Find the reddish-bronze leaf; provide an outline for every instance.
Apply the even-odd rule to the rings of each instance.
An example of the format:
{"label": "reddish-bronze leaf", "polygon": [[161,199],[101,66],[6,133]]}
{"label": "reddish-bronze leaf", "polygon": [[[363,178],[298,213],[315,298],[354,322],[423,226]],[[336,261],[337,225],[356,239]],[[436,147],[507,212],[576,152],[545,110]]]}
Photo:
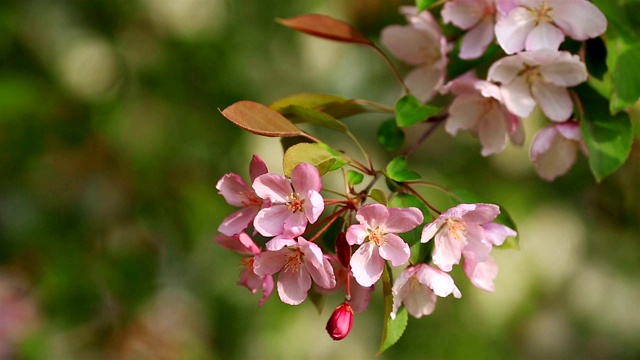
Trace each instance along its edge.
{"label": "reddish-bronze leaf", "polygon": [[276,111],[266,106],[256,102],[245,100],[232,104],[221,112],[226,118],[240,127],[252,133],[269,137],[288,137],[301,135],[302,131],[289,120]]}
{"label": "reddish-bronze leaf", "polygon": [[359,31],[348,24],[324,15],[316,14],[306,14],[286,19],[276,19],[280,24],[301,32],[314,36],[337,41],[362,44],[375,47],[374,43],[369,39],[360,33]]}

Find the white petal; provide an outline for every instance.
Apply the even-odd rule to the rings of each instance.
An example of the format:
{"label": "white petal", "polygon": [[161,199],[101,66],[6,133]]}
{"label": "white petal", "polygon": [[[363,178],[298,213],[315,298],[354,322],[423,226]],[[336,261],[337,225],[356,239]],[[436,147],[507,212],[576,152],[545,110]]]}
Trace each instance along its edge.
{"label": "white petal", "polygon": [[568,119],[571,115],[573,111],[573,103],[567,89],[562,87],[540,81],[537,81],[532,86],[532,94],[544,114],[550,119],[554,121],[563,121]]}
{"label": "white petal", "polygon": [[581,61],[577,55],[573,55],[567,52],[563,51],[552,55],[554,58],[552,62],[542,64],[539,68],[540,74],[545,81],[560,86],[574,86],[587,80],[588,75],[585,64]]}
{"label": "white petal", "polygon": [[391,25],[384,28],[381,33],[380,40],[396,57],[411,65],[418,65],[428,63],[432,63],[431,59],[438,58],[440,51],[440,45],[436,37],[428,32],[412,26]]}
{"label": "white petal", "polygon": [[519,74],[525,67],[521,54],[518,54],[502,58],[491,65],[490,69],[489,69],[487,78],[489,81],[493,81],[505,84],[512,82]]}
{"label": "white petal", "polygon": [[535,107],[536,103],[532,96],[529,84],[522,78],[518,77],[512,82],[502,86],[502,93],[505,105],[510,112],[522,118],[529,116],[531,112]]}
{"label": "white petal", "polygon": [[523,50],[525,45],[526,37],[535,25],[535,19],[528,9],[517,7],[510,12],[506,17],[499,19],[495,27],[495,32],[497,40],[500,45],[507,54],[512,54]]}
{"label": "white petal", "polygon": [[359,284],[366,287],[373,285],[377,281],[378,281],[382,274],[384,266],[384,260],[380,256],[378,247],[370,242],[366,242],[360,246],[352,256],[350,263],[354,277]]}
{"label": "white petal", "polygon": [[558,28],[550,23],[543,21],[533,28],[528,35],[526,39],[525,46],[526,50],[550,49],[557,50],[564,39],[564,33]]}
{"label": "white petal", "polygon": [[468,30],[481,20],[484,15],[484,11],[486,4],[484,1],[474,0],[459,0],[455,1],[450,1],[446,2],[441,12],[442,19],[446,23],[453,23],[455,26],[464,30]]}
{"label": "white petal", "polygon": [[481,156],[487,156],[501,152],[506,146],[507,123],[508,119],[504,118],[504,114],[501,110],[502,105],[495,101],[490,112],[483,114],[483,116],[479,122],[477,130],[479,139],[482,146]]}
{"label": "white petal", "polygon": [[449,108],[449,116],[446,121],[445,130],[450,134],[454,136],[457,134],[458,130],[470,130],[475,128],[479,119],[483,114],[483,102],[486,99],[478,94],[466,94],[455,97]]}
{"label": "white petal", "polygon": [[[565,174],[571,167],[576,160],[579,143],[562,137],[555,129],[552,131],[545,128],[538,133],[532,144],[531,152],[531,156],[536,166],[536,172],[543,178],[549,181],[553,181],[557,177]],[[553,133],[557,136],[550,137]]]}
{"label": "white petal", "polygon": [[405,83],[410,90],[412,94],[422,101],[425,102],[431,99],[436,92],[441,88],[444,82],[444,72],[442,68],[430,64],[418,67],[410,72],[405,79]]}
{"label": "white petal", "polygon": [[553,8],[551,15],[555,23],[568,35],[572,38],[578,40],[585,40],[589,38],[597,37],[605,32],[607,27],[607,20],[601,11],[589,1],[579,0],[557,0],[553,1],[549,1],[549,5]]}

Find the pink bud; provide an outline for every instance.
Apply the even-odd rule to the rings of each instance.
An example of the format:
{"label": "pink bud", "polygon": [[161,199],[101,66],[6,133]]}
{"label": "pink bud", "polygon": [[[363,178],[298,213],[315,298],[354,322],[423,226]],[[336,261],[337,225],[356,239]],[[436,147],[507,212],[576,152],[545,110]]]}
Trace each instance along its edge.
{"label": "pink bud", "polygon": [[346,302],[339,305],[334,311],[327,324],[326,329],[330,337],[334,340],[341,340],[345,338],[349,333],[352,326],[354,313],[350,305]]}

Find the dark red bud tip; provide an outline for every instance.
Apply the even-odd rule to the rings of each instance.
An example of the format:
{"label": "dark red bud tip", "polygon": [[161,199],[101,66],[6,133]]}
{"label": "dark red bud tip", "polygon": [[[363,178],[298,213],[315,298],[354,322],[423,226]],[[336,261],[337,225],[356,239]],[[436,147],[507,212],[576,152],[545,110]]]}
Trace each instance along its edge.
{"label": "dark red bud tip", "polygon": [[330,337],[334,340],[341,340],[345,338],[349,333],[351,329],[353,321],[354,314],[352,309],[350,305],[345,302],[336,307],[327,324],[326,329]]}

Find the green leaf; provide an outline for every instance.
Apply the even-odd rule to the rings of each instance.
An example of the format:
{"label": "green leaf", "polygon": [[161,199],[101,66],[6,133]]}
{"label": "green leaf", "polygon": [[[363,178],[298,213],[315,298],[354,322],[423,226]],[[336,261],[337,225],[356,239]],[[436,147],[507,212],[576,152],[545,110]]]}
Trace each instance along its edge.
{"label": "green leaf", "polygon": [[392,161],[387,165],[386,172],[387,176],[393,180],[402,182],[403,181],[420,180],[420,175],[408,168],[407,163],[407,157],[399,156],[391,160]]}
{"label": "green leaf", "polygon": [[341,166],[347,163],[342,157],[336,155],[328,150],[320,144],[301,143],[292,146],[285,151],[283,162],[283,168],[285,176],[290,177],[292,170],[299,164],[303,162],[309,163],[317,168],[322,176],[323,175],[334,170],[336,165],[342,164]]}
{"label": "green leaf", "polygon": [[426,120],[430,117],[438,113],[442,109],[432,106],[423,104],[413,95],[409,94],[404,96],[397,101],[395,105],[396,117],[396,121],[399,127],[407,127]]}
{"label": "green leaf", "polygon": [[405,138],[405,134],[397,125],[395,119],[391,119],[382,123],[379,127],[377,137],[378,141],[383,148],[388,151],[393,151],[401,147],[404,142]]}
{"label": "green leaf", "polygon": [[580,122],[581,133],[587,147],[590,167],[595,179],[599,182],[623,165],[630,153],[633,140],[633,134],[629,114],[622,112],[612,116],[608,110],[607,100],[586,84],[583,84],[575,88],[581,99],[583,110],[582,118]]}
{"label": "green leaf", "polygon": [[346,125],[333,117],[323,112],[308,108],[296,105],[290,105],[278,111],[295,123],[304,122],[320,126],[345,133],[348,131]]}
{"label": "green leaf", "polygon": [[519,233],[516,225],[513,219],[507,210],[502,206],[490,200],[481,197],[467,190],[455,190],[451,199],[455,205],[462,203],[472,204],[475,203],[482,203],[495,204],[499,206],[501,212],[495,220],[495,222],[505,225],[517,232],[518,235],[514,237],[508,237],[503,244],[497,247],[500,249],[513,249],[518,250],[520,249],[519,242]]}
{"label": "green leaf", "polygon": [[382,275],[384,306],[383,329],[381,343],[377,355],[381,354],[398,341],[402,335],[408,322],[408,316],[405,308],[401,307],[397,313],[395,319],[391,319],[390,315],[393,307],[393,300],[391,280],[388,266],[385,266]]}
{"label": "green leaf", "polygon": [[373,112],[380,113],[395,113],[394,109],[392,109],[384,105],[365,100],[357,99],[349,99],[336,95],[316,93],[302,93],[289,96],[272,103],[269,107],[277,111],[282,112],[289,106],[297,106],[314,110],[324,113],[336,119],[347,117],[363,113],[369,113]]}
{"label": "green leaf", "polygon": [[244,100],[235,103],[226,108],[220,113],[238,126],[252,133],[269,137],[288,137],[301,135],[302,131],[289,120],[276,111],[266,106],[252,101]]}
{"label": "green leaf", "polygon": [[360,184],[363,180],[364,179],[364,175],[362,173],[354,171],[355,170],[350,170],[346,172],[347,183],[352,186]]}
{"label": "green leaf", "polygon": [[419,12],[427,9],[437,1],[438,0],[416,0],[416,6]]}
{"label": "green leaf", "polygon": [[328,104],[341,103],[347,100],[346,98],[337,95],[316,93],[301,93],[286,97],[276,101],[268,106],[276,111],[280,111],[288,106],[295,105],[307,108],[319,110],[322,106],[326,106]]}
{"label": "green leaf", "polygon": [[613,83],[614,87],[611,99],[611,112],[614,114],[635,104],[640,97],[640,72],[637,70],[640,63],[640,42],[628,48],[621,53],[618,59],[613,75]]}
{"label": "green leaf", "polygon": [[384,205],[386,206],[388,201],[386,195],[382,190],[378,189],[374,189],[370,191],[369,196],[371,198],[379,203]]}
{"label": "green leaf", "polygon": [[324,143],[317,143],[316,145],[321,148],[327,151],[335,158],[335,162],[333,164],[330,168],[329,171],[335,171],[342,167],[343,166],[349,163],[342,155],[343,154],[338,151],[337,151],[328,145]]}

